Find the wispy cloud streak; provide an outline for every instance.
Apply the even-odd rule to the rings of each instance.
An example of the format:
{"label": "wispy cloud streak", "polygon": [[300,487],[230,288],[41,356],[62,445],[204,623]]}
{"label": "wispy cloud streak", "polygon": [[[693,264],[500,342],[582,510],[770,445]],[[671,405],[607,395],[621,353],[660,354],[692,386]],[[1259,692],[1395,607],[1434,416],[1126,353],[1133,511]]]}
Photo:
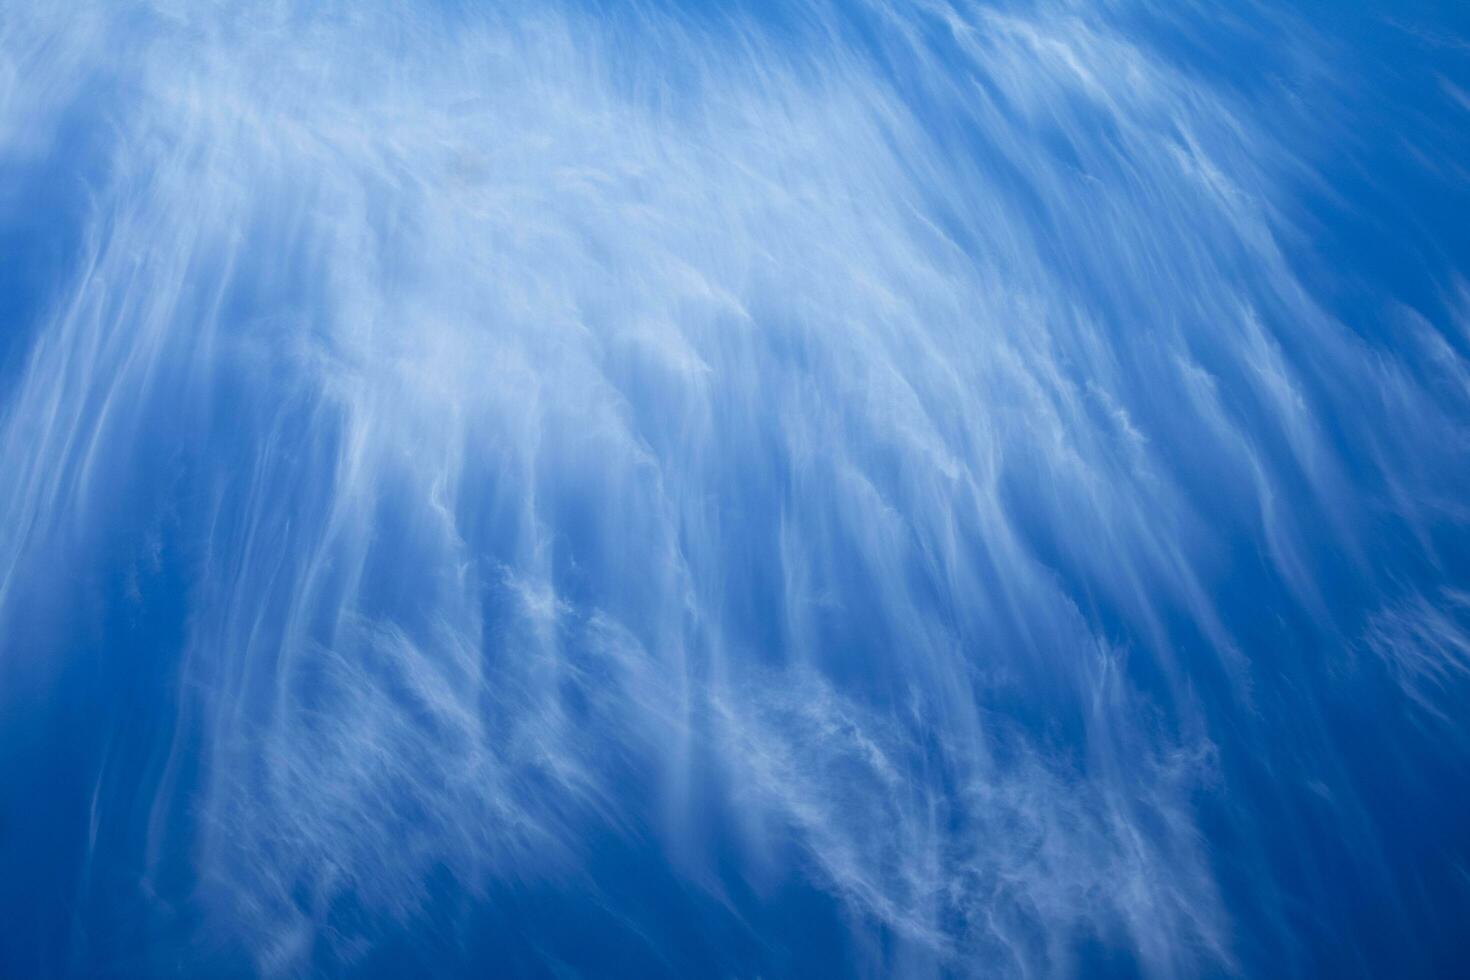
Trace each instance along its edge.
{"label": "wispy cloud streak", "polygon": [[[1059,2],[817,5],[765,14],[436,4],[120,3],[0,14],[0,164],[9,273],[0,446],[0,702],[61,705],[13,711],[4,758],[16,773],[59,768],[53,804],[13,820],[19,848],[54,814],[68,859],[34,916],[66,926],[5,937],[4,958],[44,972],[215,970],[280,975],[444,967],[485,957],[473,936],[495,936],[508,971],[597,971],[555,919],[582,922],[634,972],[796,973],[818,952],[842,971],[877,975],[1314,972],[1443,941],[1420,907],[1454,883],[1413,886],[1344,704],[1373,684],[1395,754],[1443,736],[1437,767],[1465,771],[1464,559],[1470,320],[1453,255],[1426,258],[1434,299],[1325,263],[1309,236],[1351,181],[1332,166],[1354,143],[1341,37],[1263,9]],[[1349,927],[1331,896],[1333,862],[1381,914],[1384,938],[1325,949],[1313,932]],[[1194,53],[1210,32],[1261,57],[1277,84],[1261,88]],[[1401,139],[1425,155],[1467,143],[1453,128],[1403,121]],[[35,734],[80,722],[70,755],[47,756]],[[1446,113],[1462,89],[1428,71]],[[1439,826],[1447,862],[1470,856]]]}

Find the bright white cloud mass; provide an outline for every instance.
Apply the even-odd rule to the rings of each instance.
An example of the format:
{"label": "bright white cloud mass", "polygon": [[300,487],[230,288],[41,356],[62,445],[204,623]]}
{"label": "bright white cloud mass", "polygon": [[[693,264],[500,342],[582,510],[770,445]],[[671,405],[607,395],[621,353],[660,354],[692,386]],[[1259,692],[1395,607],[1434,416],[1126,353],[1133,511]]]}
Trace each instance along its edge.
{"label": "bright white cloud mass", "polygon": [[1435,975],[1450,969],[1470,902],[1470,178],[1470,32],[1439,8],[1110,0],[959,0],[783,4],[34,2],[0,6],[0,866],[0,973],[10,976],[988,976]]}

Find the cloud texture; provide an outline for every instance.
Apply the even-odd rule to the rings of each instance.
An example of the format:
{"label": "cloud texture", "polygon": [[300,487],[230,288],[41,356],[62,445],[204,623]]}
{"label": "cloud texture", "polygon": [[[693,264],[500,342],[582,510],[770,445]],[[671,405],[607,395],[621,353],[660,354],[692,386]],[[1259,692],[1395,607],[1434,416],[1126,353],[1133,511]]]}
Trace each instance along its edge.
{"label": "cloud texture", "polygon": [[1128,0],[761,6],[153,2],[15,5],[0,14],[0,814],[1,971],[18,975],[397,975],[481,971],[531,975],[1345,975],[1446,969],[1470,898],[1470,612],[1470,336],[1467,34],[1431,11],[1349,11],[1331,25],[1302,9]]}

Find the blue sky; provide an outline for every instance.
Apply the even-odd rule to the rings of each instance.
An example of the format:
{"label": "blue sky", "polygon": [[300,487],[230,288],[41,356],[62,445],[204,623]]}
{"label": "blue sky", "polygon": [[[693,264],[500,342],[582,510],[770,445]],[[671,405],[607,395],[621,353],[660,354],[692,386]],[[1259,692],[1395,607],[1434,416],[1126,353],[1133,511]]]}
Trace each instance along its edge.
{"label": "blue sky", "polygon": [[1448,976],[1460,965],[1470,890],[1470,29],[1458,4],[1156,2],[1125,0],[760,4],[133,2],[19,5],[0,15],[0,861],[0,973],[9,976]]}

